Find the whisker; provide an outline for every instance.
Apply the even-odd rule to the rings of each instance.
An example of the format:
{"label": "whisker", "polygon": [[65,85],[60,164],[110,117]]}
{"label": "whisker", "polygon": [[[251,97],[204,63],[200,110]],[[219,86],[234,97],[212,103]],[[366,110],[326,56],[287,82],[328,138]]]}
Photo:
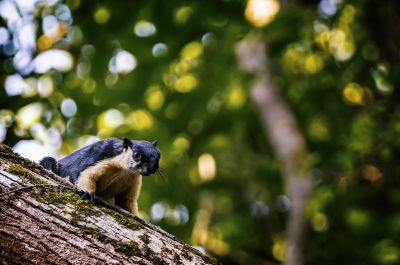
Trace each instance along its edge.
{"label": "whisker", "polygon": [[157,177],[161,180],[164,181],[166,180],[166,177],[164,172],[160,167],[156,172]]}
{"label": "whisker", "polygon": [[165,175],[166,173],[165,169],[160,167],[158,170],[161,175]]}
{"label": "whisker", "polygon": [[158,170],[159,171],[162,173],[165,173],[165,169],[161,167],[159,167]]}

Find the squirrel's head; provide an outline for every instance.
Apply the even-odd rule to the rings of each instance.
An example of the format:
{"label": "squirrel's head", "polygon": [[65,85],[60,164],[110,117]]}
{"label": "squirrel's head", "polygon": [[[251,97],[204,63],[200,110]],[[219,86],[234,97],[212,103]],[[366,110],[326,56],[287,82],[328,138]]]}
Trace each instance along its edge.
{"label": "squirrel's head", "polygon": [[129,147],[132,151],[131,165],[129,165],[130,170],[135,171],[139,173],[144,176],[147,176],[156,173],[159,167],[160,151],[156,148],[157,140],[152,142],[144,141],[138,141],[134,140],[132,141],[126,138],[123,138],[123,142],[124,150],[128,150]]}

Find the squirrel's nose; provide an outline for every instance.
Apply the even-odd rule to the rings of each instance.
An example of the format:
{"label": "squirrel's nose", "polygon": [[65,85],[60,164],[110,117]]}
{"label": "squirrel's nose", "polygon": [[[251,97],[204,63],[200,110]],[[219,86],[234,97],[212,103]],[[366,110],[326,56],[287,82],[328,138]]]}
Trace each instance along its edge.
{"label": "squirrel's nose", "polygon": [[151,173],[155,173],[158,169],[158,161],[157,159],[152,157],[152,158],[149,159],[149,163],[147,165],[147,170],[151,172]]}
{"label": "squirrel's nose", "polygon": [[155,163],[150,163],[146,164],[146,167],[145,167],[147,171],[152,173],[152,174],[156,172],[158,169],[158,164],[157,162]]}

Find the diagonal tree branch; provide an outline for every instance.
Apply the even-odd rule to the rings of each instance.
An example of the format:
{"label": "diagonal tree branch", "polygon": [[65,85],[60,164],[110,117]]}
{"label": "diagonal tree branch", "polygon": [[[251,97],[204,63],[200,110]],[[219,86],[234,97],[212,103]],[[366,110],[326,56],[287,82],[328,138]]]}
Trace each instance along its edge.
{"label": "diagonal tree branch", "polygon": [[80,199],[75,193],[72,184],[44,169],[40,166],[14,153],[8,146],[0,144],[0,263],[25,264],[213,264],[217,262],[210,258],[154,225],[147,222],[114,205],[110,205],[105,201],[101,201],[102,207]]}

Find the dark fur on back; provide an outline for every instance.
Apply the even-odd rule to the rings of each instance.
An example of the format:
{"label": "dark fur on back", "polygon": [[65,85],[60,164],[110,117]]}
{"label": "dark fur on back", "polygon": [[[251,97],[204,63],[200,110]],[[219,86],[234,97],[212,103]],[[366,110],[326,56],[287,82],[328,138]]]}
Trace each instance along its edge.
{"label": "dark fur on back", "polygon": [[63,158],[57,162],[53,157],[46,157],[41,160],[40,163],[43,167],[62,177],[68,177],[71,182],[75,184],[76,183],[81,172],[88,168],[105,159],[114,157],[122,153],[124,148],[132,148],[136,151],[142,153],[144,156],[142,162],[147,167],[146,176],[148,172],[153,173],[158,169],[158,161],[160,157],[160,153],[155,147],[156,142],[151,143],[146,141],[132,141],[125,139],[128,142],[125,142],[116,138],[111,138],[106,140],[102,140],[82,148]]}
{"label": "dark fur on back", "polygon": [[87,168],[104,159],[109,158],[115,156],[119,154],[123,151],[123,142],[116,138],[110,138],[110,139],[99,141],[76,151],[62,159],[58,161],[59,167],[58,176],[65,177],[69,176],[72,183],[76,183],[77,180],[80,173]]}

